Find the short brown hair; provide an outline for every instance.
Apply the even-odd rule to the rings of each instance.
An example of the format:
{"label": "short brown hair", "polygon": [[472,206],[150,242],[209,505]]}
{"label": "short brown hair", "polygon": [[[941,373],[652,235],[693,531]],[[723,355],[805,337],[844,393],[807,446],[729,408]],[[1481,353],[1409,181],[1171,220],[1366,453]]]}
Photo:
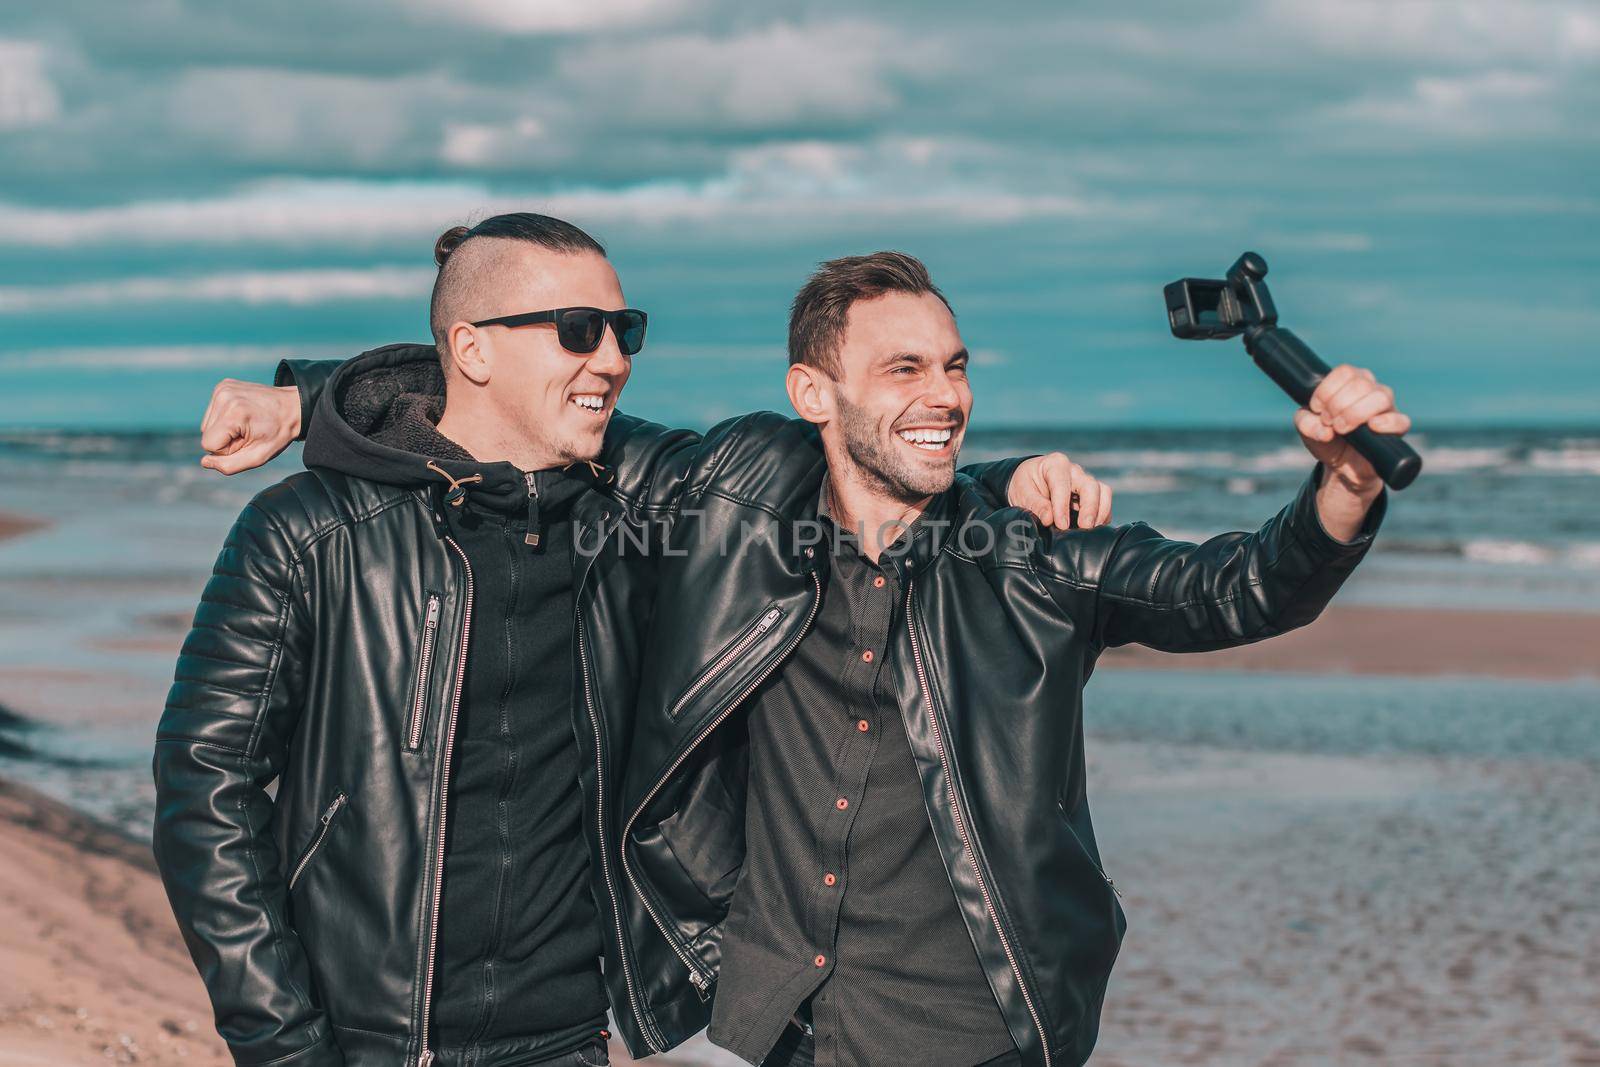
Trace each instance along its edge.
{"label": "short brown hair", "polygon": [[879,251],[867,255],[842,257],[822,263],[797,293],[791,308],[788,345],[789,363],[816,367],[836,380],[840,375],[839,349],[846,329],[849,312],[854,303],[891,293],[934,294],[949,308],[949,302],[933,283],[924,263],[914,257],[899,251]]}

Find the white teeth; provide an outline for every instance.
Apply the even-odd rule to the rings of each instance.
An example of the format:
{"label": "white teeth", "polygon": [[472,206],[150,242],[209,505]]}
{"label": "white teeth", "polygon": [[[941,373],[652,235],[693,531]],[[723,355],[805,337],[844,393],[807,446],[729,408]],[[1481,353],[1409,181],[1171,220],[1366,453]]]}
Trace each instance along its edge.
{"label": "white teeth", "polygon": [[604,398],[598,395],[580,394],[571,398],[574,403],[591,411],[601,411],[604,406]]}
{"label": "white teeth", "polygon": [[908,443],[928,451],[937,451],[950,441],[953,435],[953,430],[949,428],[941,429],[910,429],[898,431],[899,436]]}

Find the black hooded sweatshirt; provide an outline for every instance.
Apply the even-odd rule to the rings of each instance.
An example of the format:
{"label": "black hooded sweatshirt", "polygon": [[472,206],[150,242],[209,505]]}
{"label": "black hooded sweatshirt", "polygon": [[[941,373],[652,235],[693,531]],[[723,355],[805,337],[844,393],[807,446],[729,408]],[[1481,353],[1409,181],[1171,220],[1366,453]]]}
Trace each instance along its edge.
{"label": "black hooded sweatshirt", "polygon": [[[594,485],[594,470],[581,463],[568,470],[521,471],[509,462],[481,463],[438,431],[444,384],[437,364],[426,361],[381,368],[353,379],[332,404],[320,404],[307,436],[304,461],[383,483],[445,489],[454,481],[460,502],[443,507],[451,533],[471,562],[475,592],[464,685],[453,758],[430,1047],[466,1062],[480,1045],[516,1048],[519,1039],[570,1033],[575,1046],[605,1026],[606,1000],[600,966],[601,940],[590,884],[578,781],[580,756],[572,719],[573,559],[571,504]],[[564,1051],[558,1044],[540,1050],[539,1061]],[[534,1061],[497,1056],[494,1067]]]}

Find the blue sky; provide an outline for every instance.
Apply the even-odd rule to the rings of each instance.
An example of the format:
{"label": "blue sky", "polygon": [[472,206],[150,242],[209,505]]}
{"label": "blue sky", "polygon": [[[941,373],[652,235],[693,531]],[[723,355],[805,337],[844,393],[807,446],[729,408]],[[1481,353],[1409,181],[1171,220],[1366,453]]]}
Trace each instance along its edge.
{"label": "blue sky", "polygon": [[512,208],[548,211],[587,226],[611,248],[630,300],[652,312],[652,342],[638,359],[624,408],[666,421],[702,425],[752,407],[780,407],[786,303],[816,261],[891,246],[922,256],[952,300],[975,360],[976,425],[1290,425],[1286,403],[1237,345],[1177,343],[1166,332],[1159,289],[1178,275],[1217,275],[1246,247],[1267,255],[1283,319],[1329,358],[1373,367],[1419,426],[1493,423],[1600,425],[1600,9],[1585,1],[1500,0],[978,5],[931,2],[738,4],[721,0],[361,0],[259,4],[61,0],[0,11],[0,396],[0,426],[182,426],[194,423],[217,376],[264,377],[279,355],[334,355],[424,335],[432,237],[447,226]]}

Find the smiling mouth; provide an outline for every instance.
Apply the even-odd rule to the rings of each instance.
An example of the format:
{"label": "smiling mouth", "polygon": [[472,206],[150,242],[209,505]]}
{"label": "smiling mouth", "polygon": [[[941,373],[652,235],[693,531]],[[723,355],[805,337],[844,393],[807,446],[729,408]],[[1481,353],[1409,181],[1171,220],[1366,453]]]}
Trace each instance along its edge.
{"label": "smiling mouth", "polygon": [[608,410],[605,394],[573,394],[569,399],[569,403],[575,406],[584,413],[595,416],[604,416]]}
{"label": "smiling mouth", "polygon": [[896,436],[910,446],[920,451],[935,454],[948,450],[954,435],[954,427],[945,427],[941,428],[909,428],[896,431]]}

